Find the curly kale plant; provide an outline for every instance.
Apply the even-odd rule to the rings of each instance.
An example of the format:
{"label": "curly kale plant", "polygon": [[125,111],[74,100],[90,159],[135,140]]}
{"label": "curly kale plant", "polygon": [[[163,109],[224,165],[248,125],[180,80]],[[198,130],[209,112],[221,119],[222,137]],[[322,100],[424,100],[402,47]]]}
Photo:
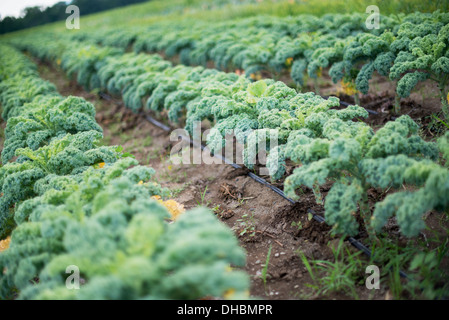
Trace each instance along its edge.
{"label": "curly kale plant", "polygon": [[429,79],[436,82],[439,88],[442,106],[443,115],[447,120],[449,117],[449,107],[447,99],[447,87],[449,83],[449,14],[443,14],[435,13],[435,21],[430,22],[426,21],[416,26],[416,25],[409,22],[402,24],[399,30],[397,39],[392,43],[392,47],[398,52],[392,68],[391,67],[390,79],[397,80],[397,94],[404,98],[409,96],[411,92],[419,82]]}
{"label": "curly kale plant", "polygon": [[101,127],[96,123],[94,106],[83,99],[78,97],[69,97],[65,99],[54,99],[46,103],[33,103],[20,109],[22,115],[14,117],[8,119],[7,125],[5,131],[5,141],[2,153],[2,162],[5,163],[13,157],[17,149],[28,147],[33,150],[37,150],[40,147],[48,144],[52,139],[67,133],[74,133],[93,130],[102,132]]}
{"label": "curly kale plant", "polygon": [[[195,299],[207,296],[222,296],[232,293],[243,294],[248,287],[248,279],[244,273],[231,270],[230,265],[242,266],[245,262],[244,252],[238,247],[237,239],[207,210],[199,209],[184,213],[174,223],[168,224],[166,220],[171,216],[166,209],[150,196],[168,194],[151,180],[155,170],[138,166],[131,169],[127,167],[138,164],[135,160],[125,159],[100,169],[90,169],[81,175],[79,183],[59,183],[59,190],[50,189],[37,198],[24,202],[19,208],[20,217],[29,212],[28,221],[20,224],[13,234],[10,248],[0,255],[0,266],[7,271],[0,276],[1,296],[5,297],[13,286],[20,290],[20,299]],[[74,264],[78,266],[85,282],[80,290],[67,290],[65,285],[66,267]],[[31,284],[29,280],[36,276],[40,279],[39,284]],[[65,189],[73,192],[63,193]],[[28,252],[25,258],[22,252]]]}
{"label": "curly kale plant", "polygon": [[101,47],[94,45],[80,45],[80,43],[74,42],[67,42],[66,47],[61,57],[61,66],[67,73],[69,77],[74,77],[76,74],[76,79],[79,84],[83,86],[86,90],[99,88],[100,84],[100,80],[98,76],[98,71],[108,58],[123,52],[123,51],[117,48]]}
{"label": "curly kale plant", "polygon": [[35,196],[34,185],[38,180],[50,174],[61,175],[67,175],[79,173],[87,169],[92,165],[103,162],[110,163],[115,162],[120,156],[115,147],[98,146],[103,135],[97,131],[85,131],[74,135],[70,134],[54,139],[47,145],[34,150],[27,148],[21,148],[16,150],[16,155],[19,156],[20,161],[9,163],[0,168],[0,191],[3,195],[0,199],[0,236],[2,238],[11,232],[13,208],[15,204],[28,198]]}
{"label": "curly kale plant", "polygon": [[[296,143],[296,138],[300,133],[310,137],[334,136],[339,127],[347,131],[348,136],[360,130],[360,123],[351,121],[356,118],[364,118],[369,115],[364,109],[358,106],[350,106],[341,110],[332,109],[339,105],[339,100],[335,97],[325,99],[313,93],[307,93],[303,94],[298,94],[282,101],[270,100],[259,100],[265,102],[270,101],[272,107],[277,106],[282,106],[282,111],[276,108],[272,109],[261,109],[258,119],[259,129],[255,130],[249,134],[245,150],[244,157],[245,165],[252,169],[257,154],[261,152],[268,152],[267,163],[268,170],[272,180],[278,180],[284,175],[285,169],[286,159],[295,157],[286,149],[289,141]],[[271,139],[276,139],[277,146],[272,145]]]}
{"label": "curly kale plant", "polygon": [[[315,138],[309,134],[299,133],[290,139],[286,148],[291,159],[302,164],[285,181],[285,192],[296,199],[295,190],[303,185],[313,189],[321,204],[320,186],[330,181],[335,182],[326,197],[324,205],[326,221],[333,226],[335,232],[356,235],[360,227],[356,217],[359,212],[370,234],[380,230],[388,218],[395,214],[402,233],[407,236],[416,236],[424,226],[422,215],[430,209],[447,209],[449,203],[444,195],[447,191],[448,171],[433,162],[438,158],[438,149],[434,143],[426,142],[417,135],[418,126],[407,116],[402,116],[393,122],[389,122],[375,133],[368,126],[361,123],[351,131],[346,128],[327,123],[323,126],[324,138]],[[384,201],[376,203],[374,211],[371,213],[366,190],[372,187],[384,190],[391,188],[399,189],[403,184],[415,186],[417,191],[398,191],[388,196]]]}
{"label": "curly kale plant", "polygon": [[283,83],[272,80],[262,80],[252,83],[244,78],[241,78],[225,90],[210,91],[214,94],[219,91],[220,97],[213,96],[204,98],[197,103],[201,108],[192,109],[197,113],[201,112],[201,117],[187,113],[187,128],[191,130],[190,124],[192,119],[199,120],[211,116],[215,121],[215,125],[211,132],[207,138],[207,144],[212,151],[218,151],[226,145],[225,137],[227,133],[233,132],[239,143],[245,144],[248,136],[253,130],[261,128],[270,128],[282,122],[279,117],[292,118],[287,111],[279,111],[283,109],[290,111],[292,107],[287,101],[296,95],[296,91],[290,88]]}

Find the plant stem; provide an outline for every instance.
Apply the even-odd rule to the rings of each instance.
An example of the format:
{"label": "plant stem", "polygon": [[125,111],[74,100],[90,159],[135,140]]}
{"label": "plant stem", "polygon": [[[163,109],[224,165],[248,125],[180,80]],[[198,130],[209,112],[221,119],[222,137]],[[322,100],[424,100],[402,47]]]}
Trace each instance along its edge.
{"label": "plant stem", "polygon": [[364,222],[366,230],[370,239],[376,238],[375,237],[375,232],[371,225],[371,211],[369,205],[368,195],[367,193],[368,189],[368,185],[364,182],[362,182],[362,189],[365,191],[362,193],[362,197],[360,200],[359,206],[360,210],[360,214]]}
{"label": "plant stem", "polygon": [[263,281],[264,285],[265,293],[267,293],[266,286],[267,276],[268,264],[269,264],[272,247],[272,245],[270,244],[264,268],[263,267],[261,278]]}
{"label": "plant stem", "polygon": [[394,115],[398,115],[400,114],[401,106],[400,102],[400,98],[396,92],[395,95],[395,102],[393,107],[393,111]]}
{"label": "plant stem", "polygon": [[447,99],[448,99],[449,93],[447,97],[445,94],[445,88],[446,86],[444,82],[442,81],[440,82],[439,83],[440,95],[441,99],[443,116],[444,116],[445,120],[449,120],[449,103]]}
{"label": "plant stem", "polygon": [[318,82],[318,78],[313,78],[314,89],[316,94],[319,95],[320,93],[319,85]]}
{"label": "plant stem", "polygon": [[356,105],[360,106],[360,99],[359,94],[358,92],[354,94],[354,100]]}

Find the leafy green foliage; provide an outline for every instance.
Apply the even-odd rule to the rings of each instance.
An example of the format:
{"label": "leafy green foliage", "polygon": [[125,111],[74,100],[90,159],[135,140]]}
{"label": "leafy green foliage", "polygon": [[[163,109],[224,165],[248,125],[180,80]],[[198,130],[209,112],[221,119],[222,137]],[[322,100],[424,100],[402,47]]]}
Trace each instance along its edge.
{"label": "leafy green foliage", "polygon": [[449,67],[448,49],[449,45],[449,15],[438,12],[435,12],[418,24],[410,22],[403,23],[399,28],[397,37],[391,46],[396,52],[397,56],[391,69],[390,79],[394,80],[398,80],[397,88],[397,92],[400,97],[405,97],[409,96],[411,91],[418,83],[427,79],[431,79],[437,83],[439,87],[445,118],[449,115],[447,100],[446,95],[447,91]]}
{"label": "leafy green foliage", "polygon": [[[292,197],[296,198],[295,189],[303,185],[313,189],[320,200],[322,198],[316,188],[331,180],[335,181],[325,200],[325,213],[327,222],[332,224],[335,232],[356,235],[359,227],[356,216],[359,211],[367,227],[379,232],[390,216],[396,215],[402,233],[407,236],[416,236],[424,226],[421,216],[431,209],[444,210],[449,205],[443,195],[449,172],[434,162],[438,157],[438,149],[434,143],[426,142],[417,135],[417,125],[407,116],[402,116],[395,121],[388,123],[374,134],[368,126],[360,124],[357,132],[351,138],[344,129],[345,136],[333,134],[324,138],[311,138],[301,134],[301,139],[290,140],[287,146],[287,152],[294,161],[303,163],[285,181],[285,191]],[[370,213],[366,192],[371,187],[385,190],[391,187],[399,188],[403,183],[417,187],[416,191],[399,191],[387,196],[384,201],[376,203],[374,213]]]}
{"label": "leafy green foliage", "polygon": [[50,103],[40,104],[32,104],[21,109],[21,116],[9,118],[5,132],[6,139],[2,153],[2,162],[5,163],[13,157],[17,149],[28,147],[33,151],[49,143],[53,138],[64,135],[66,133],[74,133],[94,130],[101,133],[103,129],[95,122],[95,110],[93,105],[78,97],[70,97],[60,101],[54,105]]}
{"label": "leafy green foliage", "polygon": [[[228,290],[244,291],[248,284],[246,276],[240,272],[228,271],[228,264],[241,265],[245,262],[244,252],[237,246],[237,241],[229,230],[219,223],[211,213],[204,209],[184,213],[174,224],[167,224],[168,211],[156,201],[149,198],[153,195],[168,193],[152,182],[139,185],[140,178],[148,182],[155,170],[141,167],[125,169],[129,165],[136,164],[136,160],[121,160],[115,164],[99,169],[91,169],[83,173],[79,184],[66,185],[61,189],[76,191],[55,200],[53,189],[47,191],[41,196],[23,203],[19,210],[32,212],[27,222],[19,225],[13,234],[11,246],[0,258],[0,264],[8,270],[0,279],[5,283],[12,282],[17,286],[23,299],[127,299],[150,298],[193,299],[209,295],[221,296]],[[65,267],[74,264],[78,266],[86,283],[75,295],[65,287]],[[39,284],[29,284],[30,274],[39,276]],[[32,249],[26,258],[21,256],[21,252]],[[27,236],[29,230],[34,230],[32,239]]]}
{"label": "leafy green foliage", "polygon": [[[9,106],[6,138],[3,156],[5,162],[17,155],[16,162],[9,162],[0,168],[0,239],[11,234],[11,246],[0,254],[0,297],[5,298],[17,291],[20,299],[197,299],[207,296],[225,296],[233,292],[242,297],[250,284],[245,272],[231,270],[230,265],[241,266],[245,265],[245,255],[233,234],[206,209],[198,209],[185,213],[174,223],[168,224],[169,211],[151,196],[167,197],[171,193],[153,180],[155,170],[138,165],[137,161],[121,147],[100,146],[102,131],[95,121],[95,109],[82,98],[73,97],[63,98],[54,93],[52,85],[46,90],[31,90],[22,100],[14,98],[13,92],[19,95],[18,83],[41,84],[29,62],[22,58],[15,59],[16,64],[7,64],[8,56],[0,56],[0,84],[12,88],[2,102]],[[82,290],[72,291],[66,289],[66,268],[74,263],[79,267],[84,283]],[[79,72],[90,73],[89,87],[97,76],[91,68],[96,58],[110,51],[94,51],[90,53],[80,50],[80,61],[91,66]],[[0,51],[22,57],[21,53],[0,45]],[[86,84],[84,77],[78,73],[78,80]],[[12,78],[5,77],[10,72],[18,72]],[[74,63],[70,68],[85,67]],[[32,282],[38,276],[39,283]]]}

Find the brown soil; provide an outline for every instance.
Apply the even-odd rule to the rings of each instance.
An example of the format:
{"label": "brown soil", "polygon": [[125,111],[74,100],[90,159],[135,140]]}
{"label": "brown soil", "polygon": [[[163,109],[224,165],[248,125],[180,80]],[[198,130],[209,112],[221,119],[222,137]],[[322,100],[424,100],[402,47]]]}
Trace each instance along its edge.
{"label": "brown soil", "polygon": [[[395,100],[395,87],[389,79],[375,74],[370,81],[370,88],[367,95],[360,94],[360,104],[365,108],[377,112],[377,116],[371,113],[366,121],[370,124],[375,127],[381,126],[387,122],[393,120],[402,115],[408,115],[416,122],[421,125],[422,131],[426,136],[431,137],[442,134],[443,127],[435,125],[439,122],[432,116],[441,113],[441,102],[438,89],[436,83],[430,80],[419,83],[408,98],[404,98],[400,100],[400,110],[399,114],[395,114],[393,108]],[[351,104],[355,103],[353,96],[348,96],[341,92],[341,88],[339,84],[334,84],[328,79],[329,86],[321,92],[322,94],[338,96],[340,100]]]}
{"label": "brown soil", "polygon": [[[235,232],[247,254],[247,263],[244,269],[251,277],[251,296],[267,299],[354,299],[350,295],[335,293],[318,296],[311,295],[312,291],[307,285],[314,283],[300,258],[299,250],[309,259],[334,260],[332,250],[340,239],[331,237],[329,226],[308,219],[308,208],[318,213],[323,211],[322,206],[318,205],[312,192],[304,188],[299,201],[293,205],[274,192],[250,178],[246,169],[236,170],[227,164],[174,164],[170,159],[170,151],[175,143],[169,140],[169,134],[151,124],[142,117],[134,114],[124,107],[120,100],[113,102],[100,99],[96,94],[86,92],[73,81],[69,81],[60,71],[47,64],[39,63],[41,76],[57,85],[61,94],[81,96],[94,104],[97,110],[97,120],[104,129],[105,144],[122,145],[125,150],[135,155],[142,165],[147,165],[156,169],[158,182],[173,191],[172,198],[181,203],[188,209],[201,205],[207,206],[214,211],[219,219]],[[390,298],[391,294],[387,287],[382,284],[380,290],[367,290],[363,281],[355,288],[360,299],[381,299]],[[265,286],[261,277],[270,245],[272,249],[267,271],[267,281]],[[373,190],[370,196],[373,200],[379,195]],[[345,247],[351,247],[349,243],[345,242]],[[324,194],[328,191],[323,189]]]}

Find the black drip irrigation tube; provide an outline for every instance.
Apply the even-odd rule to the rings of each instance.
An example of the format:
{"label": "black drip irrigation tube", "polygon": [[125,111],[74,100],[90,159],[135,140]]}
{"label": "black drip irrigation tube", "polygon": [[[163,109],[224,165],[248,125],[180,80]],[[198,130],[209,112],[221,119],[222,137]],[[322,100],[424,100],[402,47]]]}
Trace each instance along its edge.
{"label": "black drip irrigation tube", "polygon": [[[297,202],[286,195],[283,191],[252,172],[248,172],[247,175],[254,180],[259,183],[269,188],[276,193],[292,204],[296,204]],[[349,236],[347,239],[351,245],[364,253],[367,257],[371,258],[372,254],[371,250],[358,240],[353,237]],[[140,114],[149,122],[166,132],[172,131],[172,128],[166,125],[146,114]],[[211,155],[223,161],[227,164],[231,166],[235,169],[242,169],[242,166],[235,163],[223,156],[218,154],[213,154]],[[204,145],[194,141],[189,137],[182,135],[178,135],[178,137],[196,147],[201,148],[203,151],[206,147]],[[325,223],[325,218],[317,214],[313,210],[307,209],[308,213],[312,214],[312,218],[316,221],[320,223]],[[104,93],[99,92],[99,96],[106,100],[111,101],[117,104],[122,104],[115,100],[110,96]],[[409,276],[404,272],[400,269],[399,273],[402,278],[409,279]]]}

